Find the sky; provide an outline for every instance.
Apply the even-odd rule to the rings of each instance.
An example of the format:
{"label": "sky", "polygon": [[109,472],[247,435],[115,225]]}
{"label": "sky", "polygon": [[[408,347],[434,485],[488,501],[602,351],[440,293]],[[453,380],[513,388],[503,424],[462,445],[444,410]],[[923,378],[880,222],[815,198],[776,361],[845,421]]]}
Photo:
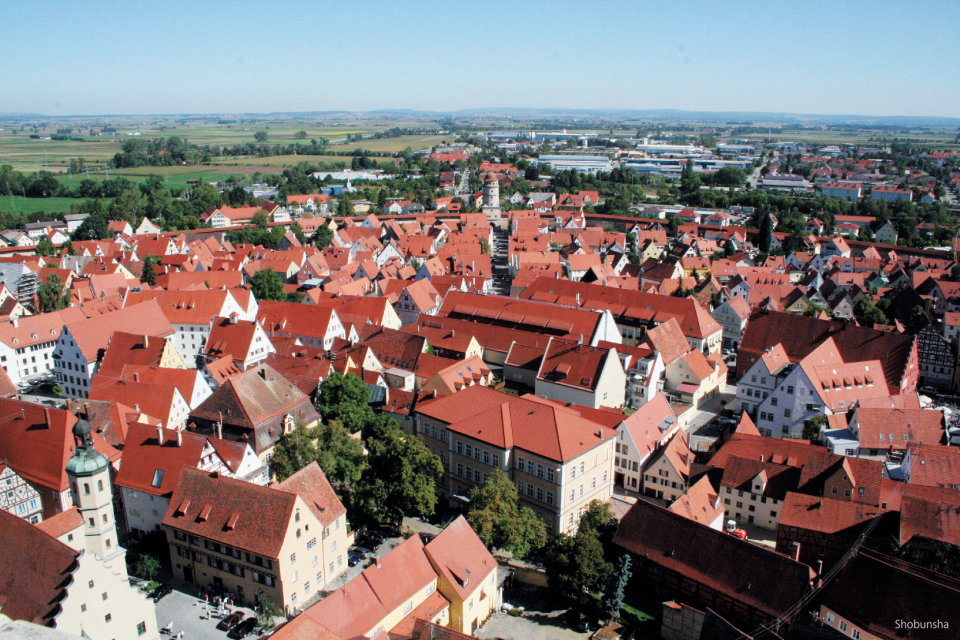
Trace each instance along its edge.
{"label": "sky", "polygon": [[400,109],[443,111],[476,108],[596,108],[960,117],[960,47],[955,46],[960,2],[831,0],[826,2],[635,0],[468,2],[464,0],[370,0],[246,2],[99,0],[93,3],[33,1],[4,3],[4,35],[0,40],[0,113],[39,113],[49,115],[167,114]]}

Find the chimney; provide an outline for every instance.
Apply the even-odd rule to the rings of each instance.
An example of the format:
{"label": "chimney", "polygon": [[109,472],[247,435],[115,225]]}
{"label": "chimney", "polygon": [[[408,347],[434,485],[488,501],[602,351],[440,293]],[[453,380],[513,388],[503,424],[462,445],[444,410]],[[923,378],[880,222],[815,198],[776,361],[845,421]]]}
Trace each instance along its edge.
{"label": "chimney", "polygon": [[140,412],[140,407],[138,403],[135,403],[134,407],[135,411]]}
{"label": "chimney", "polygon": [[789,554],[791,558],[795,561],[799,562],[800,554],[800,548],[801,546],[799,542],[793,541],[790,545],[790,550]]}
{"label": "chimney", "polygon": [[182,447],[182,431],[178,429],[176,432],[177,434],[177,445],[178,447]]}
{"label": "chimney", "polygon": [[144,349],[150,348],[149,347],[149,336],[145,334],[143,336]]}
{"label": "chimney", "polygon": [[133,377],[133,378],[135,382],[139,382],[139,372],[134,372]]}
{"label": "chimney", "polygon": [[18,317],[12,317],[11,320],[10,320],[14,327],[14,328],[18,328],[19,321]]}
{"label": "chimney", "polygon": [[265,368],[261,368],[258,373],[263,380],[266,380],[266,372]]}
{"label": "chimney", "polygon": [[158,426],[160,427],[157,427],[157,436],[159,444],[162,445],[164,444],[164,429],[162,426]]}

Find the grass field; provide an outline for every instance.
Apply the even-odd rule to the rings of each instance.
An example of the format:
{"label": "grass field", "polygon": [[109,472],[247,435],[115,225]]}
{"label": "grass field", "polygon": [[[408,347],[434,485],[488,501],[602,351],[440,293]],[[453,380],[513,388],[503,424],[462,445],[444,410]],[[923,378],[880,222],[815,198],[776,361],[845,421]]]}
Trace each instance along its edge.
{"label": "grass field", "polygon": [[[84,201],[80,199],[70,198],[25,198],[17,196],[4,196],[0,198],[0,211],[8,212],[27,213],[33,213],[39,211],[44,211],[48,213],[65,213],[69,212],[72,206]],[[108,200],[106,204],[110,204]]]}

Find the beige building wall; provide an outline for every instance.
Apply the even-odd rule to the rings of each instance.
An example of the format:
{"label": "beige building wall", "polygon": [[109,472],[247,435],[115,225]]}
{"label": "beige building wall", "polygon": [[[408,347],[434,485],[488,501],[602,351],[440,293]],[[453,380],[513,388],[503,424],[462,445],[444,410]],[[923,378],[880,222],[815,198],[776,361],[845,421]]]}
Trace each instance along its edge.
{"label": "beige building wall", "polygon": [[[301,498],[297,496],[294,514],[290,519],[278,558],[262,558],[263,564],[256,563],[257,555],[234,547],[222,547],[218,542],[199,538],[192,543],[188,533],[186,539],[178,538],[180,532],[168,527],[166,531],[175,577],[187,580],[192,572],[193,582],[204,588],[208,585],[220,585],[249,606],[259,594],[290,614],[303,607],[303,603],[343,574],[347,568],[346,554],[348,546],[346,516],[341,516],[327,528],[323,527]],[[267,576],[273,576],[273,585],[267,584]]]}
{"label": "beige building wall", "polygon": [[[760,495],[756,493],[734,489],[730,487],[721,487],[721,495],[728,517],[732,517],[741,523],[748,523],[764,529],[777,531],[778,517],[782,509],[782,501]],[[753,485],[756,486],[756,478]]]}
{"label": "beige building wall", "polygon": [[580,516],[592,500],[607,501],[613,494],[614,470],[613,466],[615,438],[610,438],[564,465],[561,473],[562,483],[562,499],[558,525],[559,532],[574,532],[578,525]]}
{"label": "beige building wall", "polygon": [[[820,618],[825,624],[850,637],[862,640],[886,640],[886,636],[879,636],[871,633],[862,628],[823,605],[821,605],[819,614]],[[921,630],[920,634],[924,633]]]}
{"label": "beige building wall", "polygon": [[[400,622],[414,609],[426,600],[437,588],[438,580],[434,579],[429,582],[426,586],[417,592],[406,602],[392,611],[386,616],[374,627],[369,632],[363,635],[370,637],[381,630],[387,632]],[[446,624],[448,621],[441,624]]]}
{"label": "beige building wall", "polygon": [[[56,628],[61,631],[79,636],[83,633],[89,638],[128,638],[140,640],[157,640],[159,636],[154,604],[129,583],[126,565],[126,552],[121,552],[105,562],[92,553],[84,553],[79,557],[77,570],[71,576],[73,581],[67,591],[68,596],[62,603],[62,611],[56,620]],[[79,552],[85,549],[85,532],[83,526],[63,533],[57,540]]]}
{"label": "beige building wall", "polygon": [[472,635],[490,616],[497,609],[499,602],[499,590],[497,584],[497,571],[496,567],[483,581],[479,582],[466,598],[461,598],[458,592],[445,576],[439,571],[439,590],[451,603],[448,609],[449,622],[442,623],[454,630]]}
{"label": "beige building wall", "polygon": [[685,483],[684,479],[671,463],[666,455],[661,454],[644,473],[644,493],[667,501],[672,502],[685,491]]}

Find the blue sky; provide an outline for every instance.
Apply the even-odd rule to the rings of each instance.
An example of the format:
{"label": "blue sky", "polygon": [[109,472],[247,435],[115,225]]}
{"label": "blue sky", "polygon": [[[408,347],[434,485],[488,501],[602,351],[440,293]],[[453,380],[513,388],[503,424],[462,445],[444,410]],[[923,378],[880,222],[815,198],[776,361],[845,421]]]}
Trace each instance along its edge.
{"label": "blue sky", "polygon": [[141,1],[77,3],[33,1],[6,3],[0,50],[0,112],[36,112],[50,115],[99,114],[215,113],[409,108],[431,110],[496,107],[611,108],[764,111],[835,114],[960,116],[960,48],[956,47],[960,2],[810,1],[723,2],[643,1],[468,2],[460,1],[213,2]]}

